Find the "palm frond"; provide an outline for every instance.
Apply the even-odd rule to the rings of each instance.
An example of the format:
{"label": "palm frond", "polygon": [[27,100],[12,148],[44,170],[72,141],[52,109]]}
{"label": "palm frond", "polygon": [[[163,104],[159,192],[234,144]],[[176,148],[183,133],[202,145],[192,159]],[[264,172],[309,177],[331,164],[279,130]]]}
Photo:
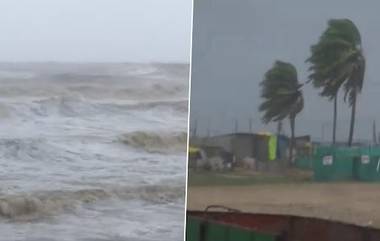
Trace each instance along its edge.
{"label": "palm frond", "polygon": [[[303,100],[301,88],[303,86],[298,81],[297,72],[295,68],[292,64],[280,61],[276,61],[271,69],[270,69],[265,73],[264,80],[260,84],[261,88],[261,96],[264,100],[262,104],[259,107],[259,111],[263,113],[262,120],[265,123],[282,120],[298,113],[303,107]],[[302,105],[299,103],[302,99]]]}
{"label": "palm frond", "polygon": [[350,94],[350,88],[355,87],[361,90],[364,77],[365,62],[361,47],[361,38],[359,30],[351,20],[347,19],[333,19],[328,22],[327,28],[322,34],[317,44],[311,46],[311,56],[305,61],[311,64],[309,68],[310,74],[308,76],[314,87],[320,89],[320,95],[329,98],[329,100],[333,100],[340,88],[344,85],[345,101]]}

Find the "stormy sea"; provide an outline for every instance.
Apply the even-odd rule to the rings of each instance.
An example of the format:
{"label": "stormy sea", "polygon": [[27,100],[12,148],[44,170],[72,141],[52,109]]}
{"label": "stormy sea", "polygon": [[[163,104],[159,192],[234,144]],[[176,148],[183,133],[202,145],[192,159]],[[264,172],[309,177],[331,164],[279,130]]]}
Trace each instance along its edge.
{"label": "stormy sea", "polygon": [[136,241],[166,240],[173,241],[183,240],[184,205],[185,187],[188,92],[188,64],[101,64],[53,63],[0,63],[0,240],[59,241],[85,240],[90,241],[117,241],[121,240]]}

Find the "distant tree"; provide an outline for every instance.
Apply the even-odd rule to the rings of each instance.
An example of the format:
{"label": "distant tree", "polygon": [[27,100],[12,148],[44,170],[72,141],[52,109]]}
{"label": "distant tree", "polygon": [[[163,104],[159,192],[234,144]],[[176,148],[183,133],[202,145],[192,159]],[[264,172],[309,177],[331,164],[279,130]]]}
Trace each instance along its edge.
{"label": "distant tree", "polygon": [[328,21],[328,27],[322,34],[318,43],[311,47],[311,57],[306,60],[311,63],[309,79],[313,82],[314,86],[321,89],[320,95],[328,98],[334,101],[333,128],[333,143],[336,142],[337,105],[337,98],[339,90],[343,87],[344,93],[344,100],[349,103],[351,110],[351,117],[348,144],[350,147],[352,145],[355,121],[357,95],[361,92],[364,80],[365,66],[365,59],[362,50],[362,46],[360,33],[358,29],[352,21],[348,19],[333,19]]}
{"label": "distant tree", "polygon": [[295,142],[295,120],[298,113],[302,111],[304,105],[303,96],[301,89],[302,85],[298,81],[296,68],[292,64],[280,61],[276,61],[271,69],[266,72],[264,79],[260,84],[261,88],[261,97],[263,98],[263,102],[259,107],[259,111],[263,113],[262,119],[264,123],[275,122],[281,121],[285,119],[289,119],[291,128],[290,153],[288,161],[288,165],[290,165],[293,157]]}

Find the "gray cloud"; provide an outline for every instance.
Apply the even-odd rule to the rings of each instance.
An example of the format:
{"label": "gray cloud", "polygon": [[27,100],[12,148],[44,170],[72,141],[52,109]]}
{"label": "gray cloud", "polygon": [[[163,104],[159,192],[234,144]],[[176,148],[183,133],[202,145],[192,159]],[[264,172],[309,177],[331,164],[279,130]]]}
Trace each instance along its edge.
{"label": "gray cloud", "polygon": [[149,61],[171,61],[189,62],[191,27],[191,0],[58,0],[1,0],[0,5],[0,61],[79,61],[104,62],[111,61],[115,62],[124,61],[144,62]]}
{"label": "gray cloud", "polygon": [[[212,134],[231,132],[234,128],[235,119],[239,120],[239,131],[248,131],[248,120],[252,116],[255,131],[269,130],[274,131],[275,125],[262,125],[257,109],[260,101],[258,84],[262,79],[265,72],[273,63],[277,59],[293,62],[299,71],[299,78],[302,82],[306,80],[308,67],[304,60],[309,56],[310,45],[315,43],[327,24],[329,18],[350,18],[357,24],[361,32],[367,60],[367,72],[363,92],[359,99],[357,126],[355,134],[356,138],[371,139],[372,119],[380,120],[380,115],[377,104],[380,96],[380,83],[377,79],[379,65],[380,48],[376,47],[380,39],[380,30],[378,26],[380,18],[378,11],[380,3],[373,1],[339,0],[324,0],[318,1],[306,0],[290,0],[286,1],[272,0],[242,0],[238,1],[226,0],[195,0],[194,25],[192,86],[191,103],[191,117],[192,129],[197,118],[199,132],[205,134],[209,126]],[[327,140],[331,138],[332,103],[320,98],[317,91],[308,85],[303,92],[306,98],[305,109],[297,121],[297,134],[310,134],[319,139],[322,135],[321,130],[323,124],[325,130],[324,135]],[[350,110],[342,100],[339,104],[338,138],[345,141],[348,135],[349,119]]]}

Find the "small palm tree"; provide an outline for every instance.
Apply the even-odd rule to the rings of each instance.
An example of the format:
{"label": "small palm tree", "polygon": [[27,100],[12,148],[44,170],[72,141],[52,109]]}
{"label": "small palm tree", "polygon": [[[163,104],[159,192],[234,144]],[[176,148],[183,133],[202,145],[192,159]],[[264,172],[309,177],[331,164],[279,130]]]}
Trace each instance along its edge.
{"label": "small palm tree", "polygon": [[262,89],[261,96],[264,100],[262,104],[259,107],[259,111],[264,113],[262,119],[264,123],[268,123],[272,121],[277,122],[289,118],[291,130],[290,149],[290,153],[288,163],[289,166],[293,160],[295,133],[295,120],[297,115],[303,108],[304,103],[301,89],[302,85],[298,81],[297,72],[295,68],[292,64],[280,61],[276,61],[271,69],[267,71],[263,80],[260,85]]}
{"label": "small palm tree", "polygon": [[344,94],[344,100],[348,102],[351,108],[351,118],[348,145],[352,145],[355,120],[357,95],[361,92],[364,80],[365,66],[365,59],[362,50],[361,38],[359,30],[351,20],[347,19],[333,19],[328,22],[328,26],[321,36],[318,43],[311,47],[311,57],[306,60],[311,64],[310,70],[311,72],[309,78],[313,83],[316,88],[322,88],[320,95],[327,97],[331,100],[334,100],[334,114],[333,143],[335,143],[336,137],[337,103],[337,96],[339,91],[343,86]]}

